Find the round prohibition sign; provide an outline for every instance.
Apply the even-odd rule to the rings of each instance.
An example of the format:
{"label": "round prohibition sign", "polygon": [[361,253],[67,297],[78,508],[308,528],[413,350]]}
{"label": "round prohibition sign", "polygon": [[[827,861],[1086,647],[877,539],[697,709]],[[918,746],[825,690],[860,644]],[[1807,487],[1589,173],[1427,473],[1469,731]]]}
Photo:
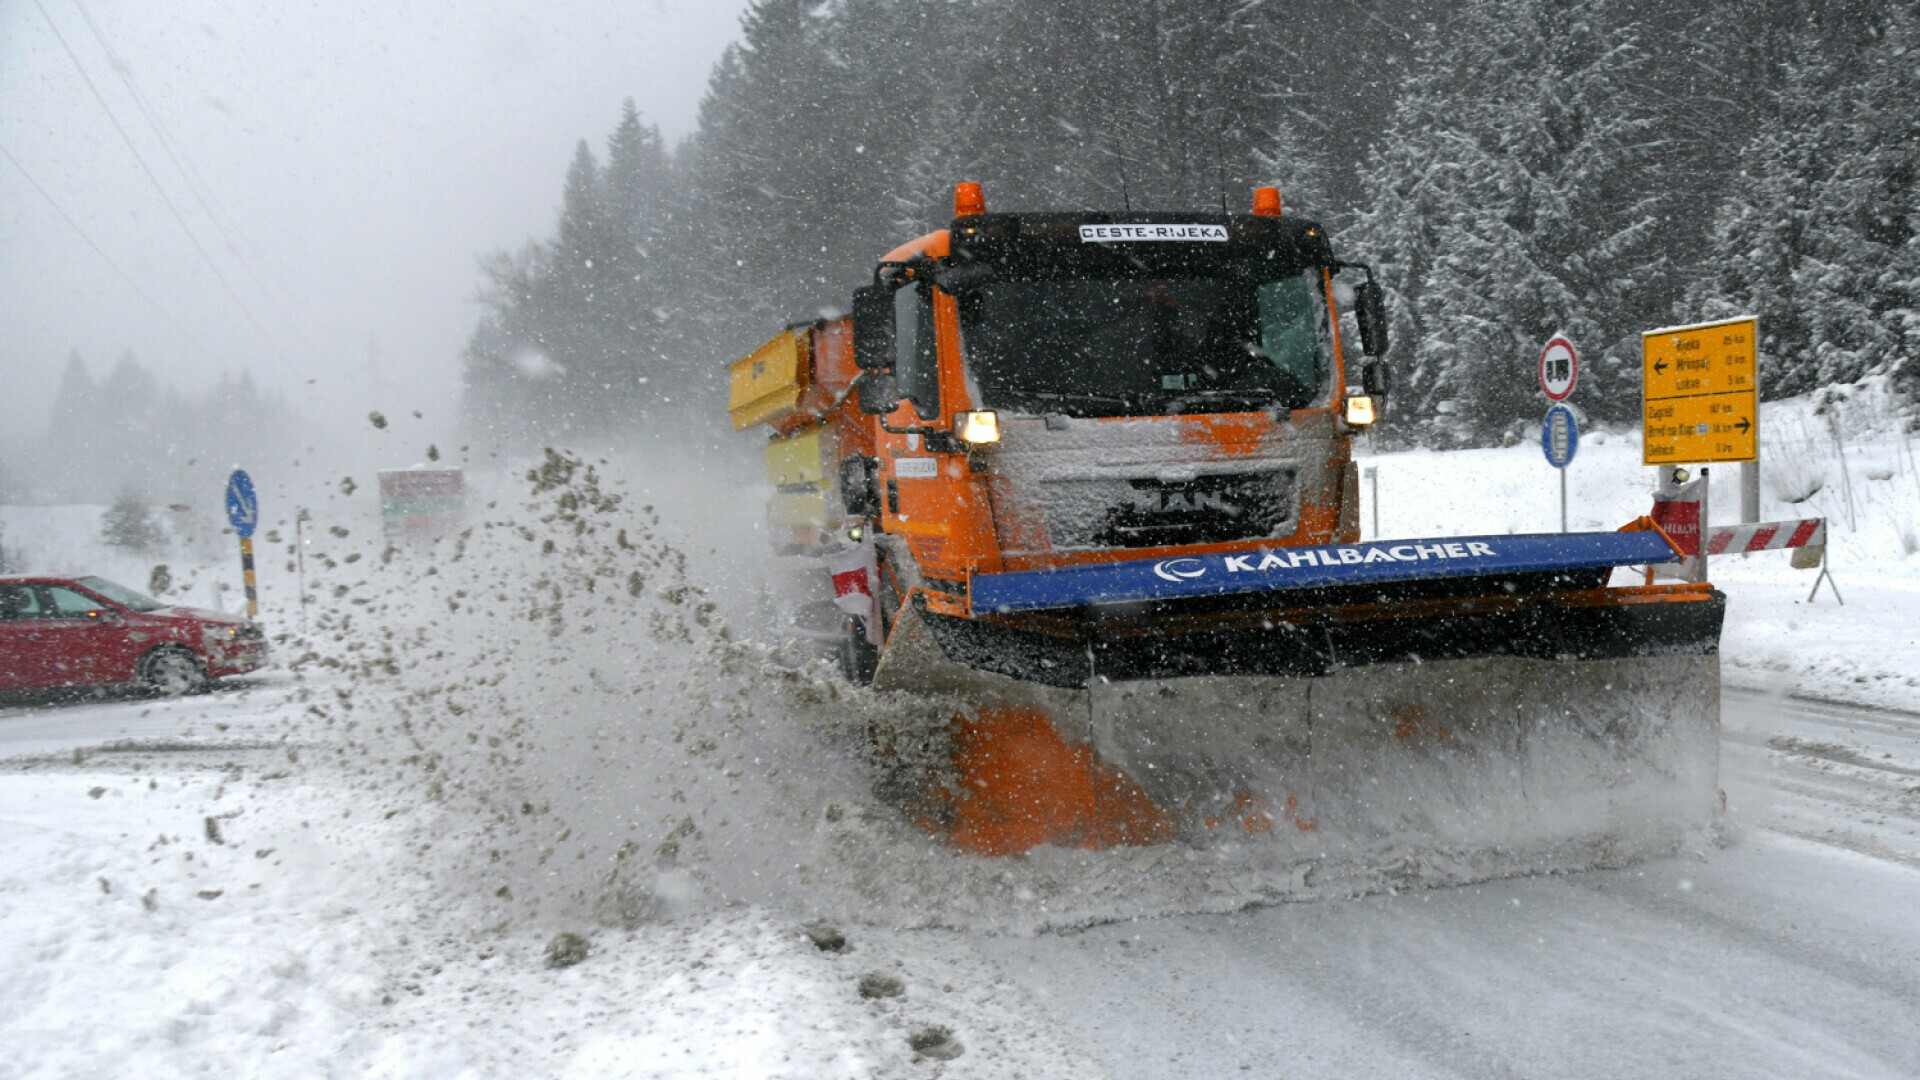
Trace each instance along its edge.
{"label": "round prohibition sign", "polygon": [[1539,360],[1539,375],[1542,390],[1550,400],[1557,402],[1564,401],[1571,395],[1577,384],[1579,367],[1577,354],[1571,341],[1561,334],[1555,334],[1545,345]]}

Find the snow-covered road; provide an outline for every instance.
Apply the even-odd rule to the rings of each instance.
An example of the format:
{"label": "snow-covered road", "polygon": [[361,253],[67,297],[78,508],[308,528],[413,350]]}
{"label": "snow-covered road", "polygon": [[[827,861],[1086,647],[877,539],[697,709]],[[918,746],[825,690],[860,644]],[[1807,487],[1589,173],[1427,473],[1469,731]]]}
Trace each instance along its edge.
{"label": "snow-covered road", "polygon": [[1912,1077],[1920,1074],[1920,876],[1902,867],[1762,832],[1732,850],[1611,871],[1523,879],[1326,904],[1286,905],[1237,914],[1112,924],[1074,934],[985,941],[986,951],[1096,1053],[1116,1078],[1267,1075],[1275,1077]]}
{"label": "snow-covered road", "polygon": [[[1204,915],[1140,919],[1033,937],[845,926],[854,948],[837,956],[807,946],[796,915],[755,908],[692,913],[666,925],[596,937],[594,961],[560,974],[541,970],[538,935],[448,935],[445,910],[474,900],[438,897],[409,876],[405,801],[376,806],[289,765],[271,716],[294,707],[272,685],[179,702],[111,701],[0,713],[0,816],[12,840],[0,874],[0,948],[15,971],[0,1007],[20,1075],[186,1075],[197,1062],[231,1075],[673,1076],[767,1070],[769,1075],[1116,1076],[1912,1077],[1920,1068],[1920,716],[1729,692],[1722,764],[1733,843],[1633,867]],[[953,1061],[914,1057],[905,1040],[939,1025],[966,1051]],[[861,998],[854,984],[877,970],[903,979],[902,997]],[[73,759],[87,741],[121,748]],[[225,834],[200,838],[204,816]]]}
{"label": "snow-covered road", "polygon": [[1108,924],[1077,933],[983,939],[978,945],[1119,1078],[1261,1075],[1296,1077],[1920,1077],[1920,761],[1920,717],[1737,693],[1727,697],[1724,769],[1736,844],[1629,868],[1203,916]]}
{"label": "snow-covered road", "polygon": [[1723,706],[1722,779],[1739,819],[1770,831],[1920,869],[1920,714],[1750,693],[1729,693]]}
{"label": "snow-covered road", "polygon": [[221,683],[210,693],[181,699],[157,699],[117,695],[76,702],[29,704],[16,701],[0,707],[0,759],[61,753],[119,743],[148,743],[195,739],[206,741],[251,741],[270,735],[262,725],[274,727],[275,707],[284,699],[284,678],[271,673]]}

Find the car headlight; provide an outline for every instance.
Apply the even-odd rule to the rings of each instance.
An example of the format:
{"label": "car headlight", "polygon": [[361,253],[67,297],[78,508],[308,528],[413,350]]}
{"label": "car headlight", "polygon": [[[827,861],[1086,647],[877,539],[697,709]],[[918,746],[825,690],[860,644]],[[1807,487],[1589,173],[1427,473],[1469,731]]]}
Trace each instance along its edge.
{"label": "car headlight", "polygon": [[1370,396],[1354,396],[1347,399],[1345,418],[1347,424],[1354,427],[1363,427],[1371,425],[1375,420],[1373,401]]}

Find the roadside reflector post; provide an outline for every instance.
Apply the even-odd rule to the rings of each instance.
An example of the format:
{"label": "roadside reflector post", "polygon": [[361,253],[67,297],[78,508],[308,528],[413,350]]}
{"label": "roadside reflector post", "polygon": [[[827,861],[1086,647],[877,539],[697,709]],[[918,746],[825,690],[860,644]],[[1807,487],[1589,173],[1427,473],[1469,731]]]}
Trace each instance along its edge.
{"label": "roadside reflector post", "polygon": [[302,507],[297,509],[295,520],[296,541],[295,546],[297,572],[298,608],[300,629],[304,633],[306,629],[305,612],[307,597],[305,590],[304,563],[304,523],[310,518],[306,508]]}
{"label": "roadside reflector post", "polygon": [[237,466],[230,475],[225,494],[225,506],[228,519],[240,539],[241,563],[249,618],[257,618],[259,612],[252,538],[259,519],[257,494],[249,475]]}
{"label": "roadside reflector post", "polygon": [[1369,499],[1371,508],[1372,526],[1372,539],[1377,540],[1381,537],[1379,518],[1378,466],[1370,466],[1365,469],[1366,477],[1369,483],[1370,489]]}
{"label": "roadside reflector post", "polygon": [[259,611],[253,545],[251,537],[241,537],[240,544],[244,589],[248,604],[248,613],[250,618],[257,618]]}

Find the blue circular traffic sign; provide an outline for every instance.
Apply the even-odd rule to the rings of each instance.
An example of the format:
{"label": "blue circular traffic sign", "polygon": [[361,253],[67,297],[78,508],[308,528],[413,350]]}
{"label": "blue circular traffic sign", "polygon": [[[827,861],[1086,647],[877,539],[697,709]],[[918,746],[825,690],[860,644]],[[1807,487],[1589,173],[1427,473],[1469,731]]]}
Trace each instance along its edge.
{"label": "blue circular traffic sign", "polygon": [[251,479],[244,470],[236,469],[229,477],[225,494],[225,507],[228,520],[241,538],[248,539],[253,536],[259,519],[257,495]]}
{"label": "blue circular traffic sign", "polygon": [[1548,461],[1554,467],[1563,469],[1574,459],[1578,443],[1578,428],[1573,413],[1565,405],[1556,405],[1549,409],[1544,420],[1541,437],[1543,451]]}

